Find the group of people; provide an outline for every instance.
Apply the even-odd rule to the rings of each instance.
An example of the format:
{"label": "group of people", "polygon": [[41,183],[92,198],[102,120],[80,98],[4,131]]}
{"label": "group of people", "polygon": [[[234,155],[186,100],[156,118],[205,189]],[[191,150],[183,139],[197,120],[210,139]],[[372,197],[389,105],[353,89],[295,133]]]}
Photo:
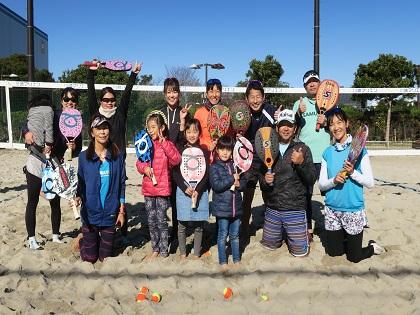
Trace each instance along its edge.
{"label": "group of people", "polygon": [[[187,258],[186,239],[188,228],[194,229],[193,257],[198,258],[202,255],[202,244],[205,223],[211,214],[217,218],[217,246],[219,263],[224,270],[229,266],[226,249],[228,237],[233,263],[238,264],[241,260],[240,240],[249,238],[252,200],[257,186],[261,189],[266,209],[261,244],[265,249],[275,250],[285,243],[291,254],[299,257],[308,255],[313,235],[311,202],[314,183],[319,179],[319,187],[325,198],[326,254],[333,256],[346,255],[349,261],[358,262],[375,254],[381,254],[385,250],[372,240],[363,248],[363,230],[367,223],[364,201],[363,187],[372,187],[374,182],[368,154],[365,148],[355,164],[346,161],[352,139],[348,131],[349,122],[344,110],[336,108],[326,115],[320,113],[315,101],[315,97],[320,81],[318,74],[311,70],[304,74],[303,82],[307,95],[294,103],[293,110],[278,108],[266,102],[263,85],[254,79],[248,82],[245,95],[251,114],[251,124],[244,136],[254,145],[257,130],[262,127],[270,127],[276,130],[279,140],[279,154],[270,173],[256,153],[249,171],[239,175],[235,172],[232,157],[236,136],[232,131],[214,141],[209,134],[207,120],[211,107],[222,103],[222,84],[217,78],[206,81],[206,101],[192,116],[188,105],[180,106],[180,86],[177,78],[167,78],[164,82],[164,106],[153,111],[147,116],[145,125],[154,147],[153,163],[137,161],[135,166],[142,177],[142,193],[144,197],[152,250],[149,258],[168,257],[170,244],[178,240],[180,258]],[[101,90],[98,104],[93,82],[99,63],[88,70],[89,133],[90,141],[87,150],[81,152],[81,139],[67,142],[55,126],[59,111],[52,115],[51,100],[44,95],[34,98],[29,105],[28,122],[23,131],[26,144],[35,144],[46,153],[54,154],[62,161],[65,149],[70,148],[75,156],[79,156],[77,204],[81,205],[82,235],[79,241],[81,259],[94,263],[112,255],[116,227],[121,228],[123,238],[127,239],[127,216],[125,208],[126,123],[131,91],[142,65],[135,64],[118,106],[115,92],[110,86]],[[42,162],[31,153],[26,164],[26,174],[28,186],[28,201],[25,218],[28,234],[28,248],[40,249],[35,237],[35,215],[41,187]],[[204,153],[207,166],[204,177],[195,189],[189,186],[180,173],[181,152],[190,147],[199,147]],[[59,196],[50,201],[52,213],[53,242],[61,242],[59,230],[61,217]],[[78,106],[78,92],[68,87],[61,95],[62,108]],[[168,227],[166,211],[172,207],[172,230]],[[198,202],[195,208],[191,206],[192,198]],[[323,127],[316,132],[315,125],[319,124]],[[43,121],[37,118],[42,110]],[[208,197],[212,192],[211,208]],[[51,124],[53,131],[47,130]]]}

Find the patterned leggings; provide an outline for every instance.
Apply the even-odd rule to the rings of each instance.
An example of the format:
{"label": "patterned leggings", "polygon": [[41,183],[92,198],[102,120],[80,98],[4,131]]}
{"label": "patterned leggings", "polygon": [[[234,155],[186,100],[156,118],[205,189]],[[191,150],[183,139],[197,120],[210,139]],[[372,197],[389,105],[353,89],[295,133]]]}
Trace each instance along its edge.
{"label": "patterned leggings", "polygon": [[166,257],[168,256],[168,228],[167,217],[166,213],[170,203],[169,197],[165,197],[157,196],[155,197],[145,196],[145,206],[148,218],[148,222],[151,241],[152,251],[160,254],[161,256]]}

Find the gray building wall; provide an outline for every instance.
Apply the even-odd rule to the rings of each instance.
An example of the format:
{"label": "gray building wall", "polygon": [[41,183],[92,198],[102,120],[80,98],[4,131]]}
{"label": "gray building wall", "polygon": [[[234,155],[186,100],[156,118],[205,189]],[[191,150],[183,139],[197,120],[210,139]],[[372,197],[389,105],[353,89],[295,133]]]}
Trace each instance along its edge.
{"label": "gray building wall", "polygon": [[[8,57],[13,54],[27,54],[27,21],[23,18],[2,4],[0,2],[0,58]],[[34,29],[34,45],[35,67],[37,69],[48,69],[48,35],[36,27]]]}

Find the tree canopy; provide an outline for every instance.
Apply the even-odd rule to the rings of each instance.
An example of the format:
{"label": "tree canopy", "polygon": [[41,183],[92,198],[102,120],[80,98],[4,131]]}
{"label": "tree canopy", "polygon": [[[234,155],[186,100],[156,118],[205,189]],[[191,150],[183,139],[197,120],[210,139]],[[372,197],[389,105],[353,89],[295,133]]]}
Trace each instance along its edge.
{"label": "tree canopy", "polygon": [[[27,56],[23,54],[14,54],[4,58],[0,58],[0,71],[1,75],[7,75],[14,74],[18,75],[18,80],[27,81],[28,79],[28,63]],[[34,77],[35,81],[40,82],[54,82],[53,76],[48,70],[44,69],[39,70],[35,69]]]}

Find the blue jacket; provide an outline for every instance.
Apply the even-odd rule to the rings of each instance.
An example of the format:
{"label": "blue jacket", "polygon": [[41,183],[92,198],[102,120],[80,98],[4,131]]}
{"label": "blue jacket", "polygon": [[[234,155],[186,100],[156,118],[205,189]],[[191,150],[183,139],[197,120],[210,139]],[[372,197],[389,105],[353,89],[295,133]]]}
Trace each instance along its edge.
{"label": "blue jacket", "polygon": [[234,169],[232,161],[224,162],[216,158],[215,163],[210,166],[210,183],[213,190],[212,207],[212,214],[217,217],[228,218],[234,218],[242,215],[242,197],[240,191],[245,189],[246,182],[242,177],[240,181],[241,184],[239,190],[237,187],[233,193],[230,189],[234,182]]}
{"label": "blue jacket", "polygon": [[77,196],[81,196],[82,204],[81,215],[84,223],[88,225],[94,225],[103,227],[114,226],[120,206],[120,199],[125,199],[125,185],[126,177],[124,157],[120,153],[115,160],[112,160],[110,153],[108,151],[106,158],[110,164],[110,178],[109,189],[105,201],[105,206],[103,209],[100,198],[100,192],[101,182],[99,170],[101,162],[98,156],[94,154],[93,160],[87,160],[86,155],[86,151],[80,152],[78,171],[78,187]]}

